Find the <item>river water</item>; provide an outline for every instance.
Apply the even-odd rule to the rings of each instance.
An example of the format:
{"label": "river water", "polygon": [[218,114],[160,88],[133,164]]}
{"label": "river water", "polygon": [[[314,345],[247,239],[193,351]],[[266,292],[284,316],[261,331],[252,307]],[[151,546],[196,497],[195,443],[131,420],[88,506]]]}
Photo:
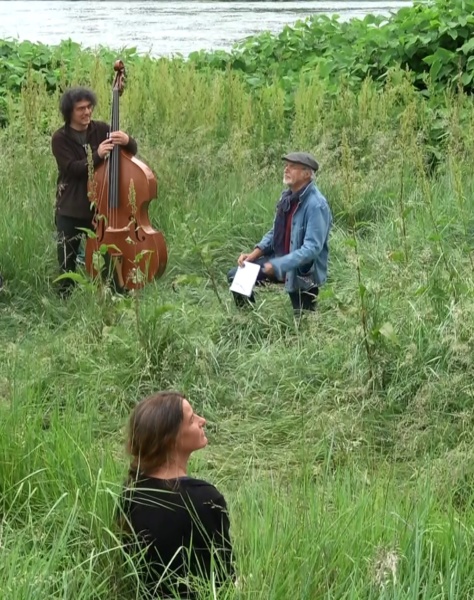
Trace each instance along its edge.
{"label": "river water", "polygon": [[227,49],[235,42],[245,37],[265,30],[278,31],[288,24],[316,13],[339,13],[342,19],[362,16],[370,12],[387,14],[403,6],[410,6],[413,2],[402,0],[298,0],[262,1],[176,0],[172,1],[154,0],[71,0],[67,1],[27,0],[0,1],[0,39],[11,38],[53,44],[69,38],[89,47],[104,45],[112,48],[135,47],[140,52],[149,52],[155,56],[179,53],[186,55],[195,50],[204,49]]}

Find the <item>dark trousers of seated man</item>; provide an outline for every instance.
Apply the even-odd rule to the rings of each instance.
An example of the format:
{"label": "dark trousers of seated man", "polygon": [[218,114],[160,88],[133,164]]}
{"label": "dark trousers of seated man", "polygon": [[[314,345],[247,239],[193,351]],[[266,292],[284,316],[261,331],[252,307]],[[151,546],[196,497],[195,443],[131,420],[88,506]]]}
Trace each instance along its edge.
{"label": "dark trousers of seated man", "polygon": [[[315,311],[316,307],[316,300],[319,290],[316,285],[307,290],[300,290],[288,293],[294,310],[299,311],[305,310],[308,311]],[[276,283],[282,283],[275,278],[264,273],[262,267],[257,275],[256,285],[264,285],[269,282]],[[237,306],[245,306],[248,302],[255,303],[255,298],[253,293],[249,298],[235,292],[232,292]],[[228,271],[227,277],[229,284],[231,284],[239,267],[235,267]],[[253,261],[261,267],[270,259],[265,256]]]}
{"label": "dark trousers of seated man", "polygon": [[[58,237],[57,242],[57,247],[58,261],[61,274],[69,272],[75,272],[77,265],[77,258],[80,244],[85,234],[83,229],[94,229],[92,218],[88,219],[78,219],[71,217],[56,215],[56,224]],[[72,291],[76,283],[73,279],[66,278],[59,281],[58,292],[60,296],[68,296]],[[112,289],[117,292],[122,293],[123,291],[118,284],[114,273],[111,283]],[[104,255],[105,263],[104,271],[103,275],[105,280],[110,266],[109,254]]]}

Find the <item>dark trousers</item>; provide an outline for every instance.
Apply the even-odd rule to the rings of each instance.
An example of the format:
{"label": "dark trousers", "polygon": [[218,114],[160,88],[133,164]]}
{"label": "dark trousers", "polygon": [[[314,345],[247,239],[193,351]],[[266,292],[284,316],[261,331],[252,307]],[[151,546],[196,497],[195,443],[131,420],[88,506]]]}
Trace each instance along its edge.
{"label": "dark trousers", "polygon": [[[317,285],[307,290],[300,290],[293,292],[289,292],[289,296],[294,310],[299,312],[303,310],[310,311],[315,311],[316,307],[316,300],[319,290]],[[276,283],[281,283],[276,278],[266,275],[261,267],[257,277],[256,285],[264,285],[269,282]],[[255,303],[255,298],[253,293],[249,298],[235,292],[232,292],[237,306],[245,306],[248,302]],[[235,267],[228,271],[227,276],[229,284],[231,284],[239,267]],[[262,266],[270,259],[267,257],[262,257],[253,262]]]}
{"label": "dark trousers", "polygon": [[[56,215],[57,241],[57,253],[59,266],[61,274],[76,271],[77,257],[81,240],[85,233],[79,229],[84,228],[93,229],[92,221],[92,217],[87,219],[78,219],[66,216]],[[71,291],[75,283],[72,279],[65,278],[59,282],[59,293],[66,294]]]}

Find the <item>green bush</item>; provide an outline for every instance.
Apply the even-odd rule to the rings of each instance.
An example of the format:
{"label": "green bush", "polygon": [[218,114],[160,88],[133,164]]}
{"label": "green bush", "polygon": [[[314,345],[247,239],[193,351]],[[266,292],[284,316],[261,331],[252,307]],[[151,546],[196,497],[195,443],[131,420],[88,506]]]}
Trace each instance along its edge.
{"label": "green bush", "polygon": [[271,78],[277,77],[285,88],[290,92],[301,71],[316,71],[337,94],[341,83],[357,88],[368,77],[381,84],[385,82],[389,71],[395,67],[412,72],[414,83],[418,89],[442,92],[448,87],[462,85],[466,91],[472,92],[474,88],[474,0],[434,0],[430,2],[416,2],[413,7],[402,8],[390,17],[368,15],[363,19],[354,19],[341,23],[338,16],[318,15],[284,28],[278,36],[267,32],[248,39],[237,45],[229,52],[194,52],[189,59],[200,68],[207,67],[224,69],[229,68],[243,71],[250,86],[262,86]]}

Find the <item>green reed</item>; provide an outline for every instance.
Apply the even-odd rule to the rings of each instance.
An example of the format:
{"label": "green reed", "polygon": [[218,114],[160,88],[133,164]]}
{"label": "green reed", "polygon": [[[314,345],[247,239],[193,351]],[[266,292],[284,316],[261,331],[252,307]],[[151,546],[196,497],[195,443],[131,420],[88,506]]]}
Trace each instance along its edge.
{"label": "green reed", "polygon": [[[56,171],[49,147],[51,132],[60,125],[57,99],[34,81],[9,101],[10,124],[0,131],[3,153],[0,165],[0,267],[7,283],[0,297],[0,494],[1,596],[13,600],[138,598],[135,562],[123,559],[114,519],[115,504],[127,467],[123,447],[124,423],[135,401],[156,389],[181,388],[208,421],[210,447],[194,458],[191,472],[215,482],[229,500],[240,588],[221,592],[221,598],[458,599],[471,598],[474,588],[471,565],[473,480],[472,459],[473,282],[470,255],[474,110],[470,98],[451,96],[441,108],[416,98],[403,75],[394,76],[382,93],[366,82],[358,95],[348,90],[333,98],[316,78],[304,77],[294,91],[295,111],[289,111],[277,81],[252,94],[236,74],[199,71],[181,62],[154,61],[145,57],[131,67],[121,105],[122,126],[138,139],[140,156],[156,171],[159,182],[158,199],[150,204],[151,219],[166,235],[170,257],[167,275],[132,299],[98,298],[93,287],[80,287],[66,303],[57,299],[50,284],[56,276],[53,212]],[[285,294],[276,287],[259,291],[255,310],[236,312],[227,289],[225,274],[240,252],[252,246],[270,226],[281,187],[281,154],[295,149],[314,151],[322,166],[317,183],[330,202],[335,219],[331,242],[330,279],[320,295],[319,312],[296,324]],[[109,119],[109,68],[97,60],[87,71],[79,58],[76,66],[78,81],[92,84],[100,97],[96,118]],[[202,598],[215,597],[208,588]]]}

